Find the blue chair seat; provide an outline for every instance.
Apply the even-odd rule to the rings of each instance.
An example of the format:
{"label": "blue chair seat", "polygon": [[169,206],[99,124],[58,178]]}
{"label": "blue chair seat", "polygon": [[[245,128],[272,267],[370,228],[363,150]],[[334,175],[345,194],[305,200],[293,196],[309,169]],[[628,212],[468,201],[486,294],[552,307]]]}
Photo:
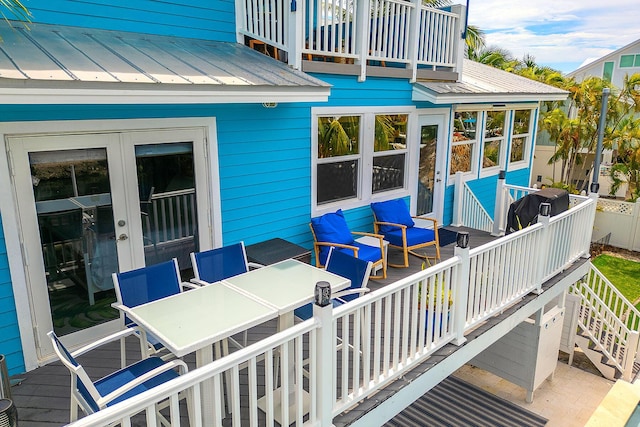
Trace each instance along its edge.
{"label": "blue chair seat", "polygon": [[[374,263],[378,262],[381,258],[381,251],[379,247],[375,247],[367,245],[354,241],[351,245],[358,248],[358,258],[367,261]],[[354,256],[354,251],[350,249],[346,248],[342,248],[336,247],[335,249],[339,251],[349,255]]]}
{"label": "blue chair seat", "polygon": [[[421,244],[421,243],[435,240],[435,234],[433,230],[421,228],[412,227],[406,229],[407,246],[413,246]],[[397,229],[393,231],[389,231],[385,233],[385,239],[392,245],[402,247],[403,245],[402,229]]]}
{"label": "blue chair seat", "polygon": [[[120,387],[153,370],[161,366],[165,363],[161,358],[154,356],[142,360],[97,381],[93,384],[103,397]],[[160,374],[133,388],[127,392],[107,403],[107,406],[111,406],[166,382],[179,376],[177,372],[173,370],[169,370]]]}

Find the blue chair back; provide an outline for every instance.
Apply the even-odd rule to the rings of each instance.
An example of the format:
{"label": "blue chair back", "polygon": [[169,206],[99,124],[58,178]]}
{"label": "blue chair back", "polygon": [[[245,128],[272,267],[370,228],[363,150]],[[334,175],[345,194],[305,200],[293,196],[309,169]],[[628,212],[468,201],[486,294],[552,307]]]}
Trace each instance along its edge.
{"label": "blue chair back", "polygon": [[197,253],[191,253],[192,262],[195,278],[210,283],[216,282],[231,277],[248,272],[248,265],[245,248],[243,242],[238,243]]}
{"label": "blue chair back", "polygon": [[[341,251],[336,250],[332,247],[329,253],[326,267],[326,271],[333,273],[351,280],[351,286],[347,289],[358,289],[366,286],[369,279],[371,268],[371,263],[367,261],[360,259]],[[350,294],[340,297],[341,300],[348,301],[358,298],[361,294]]]}
{"label": "blue chair back", "polygon": [[89,387],[96,396],[100,396],[98,392],[81,365],[77,361],[68,350],[53,331],[52,331],[47,334],[52,341],[56,353],[64,365],[68,368],[75,379],[76,391],[80,398],[80,403],[89,406],[83,409],[88,413],[99,411],[99,406],[89,390]]}
{"label": "blue chair back", "polygon": [[[174,257],[173,259],[165,262],[121,273],[114,273],[113,278],[114,284],[119,302],[128,307],[135,307],[139,305],[177,294],[181,292],[181,280],[177,261]],[[125,316],[125,324],[128,325],[133,322]]]}

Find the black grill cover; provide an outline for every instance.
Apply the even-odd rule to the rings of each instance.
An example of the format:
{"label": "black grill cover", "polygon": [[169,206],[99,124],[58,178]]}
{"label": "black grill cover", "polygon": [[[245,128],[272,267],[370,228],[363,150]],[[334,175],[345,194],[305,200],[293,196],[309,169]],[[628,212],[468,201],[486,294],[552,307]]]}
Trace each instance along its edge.
{"label": "black grill cover", "polygon": [[547,188],[527,195],[511,204],[507,216],[507,227],[506,234],[512,233],[528,226],[536,223],[540,204],[545,202],[551,204],[551,217],[567,210],[569,206],[569,193],[565,190],[554,188]]}

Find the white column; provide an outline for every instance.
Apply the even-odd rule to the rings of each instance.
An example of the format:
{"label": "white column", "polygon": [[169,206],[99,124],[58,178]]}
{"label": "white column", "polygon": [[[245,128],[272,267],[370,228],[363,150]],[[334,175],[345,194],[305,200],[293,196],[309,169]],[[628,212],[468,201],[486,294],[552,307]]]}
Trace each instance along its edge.
{"label": "white column", "polygon": [[452,342],[456,345],[462,345],[466,340],[464,333],[466,324],[466,320],[470,281],[469,280],[470,263],[469,250],[469,236],[468,232],[460,232],[457,236],[457,242],[454,251],[454,256],[461,256],[461,263],[457,270],[454,295],[454,307],[453,326],[457,338]]}
{"label": "white column", "polygon": [[464,225],[462,221],[462,210],[464,207],[463,201],[464,193],[464,188],[463,173],[459,171],[455,174],[454,196],[453,205],[453,211],[452,226],[459,227]]}
{"label": "white column", "polygon": [[550,219],[551,205],[550,203],[541,203],[539,209],[538,222],[542,224],[543,226],[541,233],[541,240],[539,245],[536,249],[537,253],[535,257],[538,261],[536,276],[536,293],[542,293],[542,285],[544,276],[546,272],[546,268],[550,254],[549,223]]}
{"label": "white column", "polygon": [[507,211],[506,202],[505,200],[506,196],[505,191],[506,173],[503,169],[499,174],[497,182],[494,216],[493,230],[491,234],[493,236],[501,236],[505,231],[505,227]]}
{"label": "white column", "polygon": [[317,395],[310,398],[316,399],[316,406],[318,415],[317,420],[320,426],[332,426],[334,372],[335,355],[336,343],[332,336],[333,308],[331,301],[331,291],[329,286],[321,287],[320,282],[316,286],[316,300],[313,306],[313,312],[314,318],[318,320],[321,325],[316,334],[316,352],[315,356],[317,387]]}
{"label": "white column", "polygon": [[304,37],[305,31],[304,27],[305,5],[305,0],[289,0],[289,11],[284,13],[289,13],[288,28],[288,34],[285,42],[287,54],[288,65],[295,69],[300,70],[302,61],[302,47],[304,43]]}

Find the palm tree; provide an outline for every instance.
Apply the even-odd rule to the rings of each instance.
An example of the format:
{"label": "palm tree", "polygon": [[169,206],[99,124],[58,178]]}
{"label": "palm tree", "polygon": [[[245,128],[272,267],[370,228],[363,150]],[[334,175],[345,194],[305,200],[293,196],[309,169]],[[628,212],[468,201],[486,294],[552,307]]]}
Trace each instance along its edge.
{"label": "palm tree", "polygon": [[30,13],[20,0],[0,0],[0,14],[6,22],[8,19],[4,12],[4,9],[8,9],[8,11],[14,15],[18,19],[24,21],[30,21],[31,14]]}

